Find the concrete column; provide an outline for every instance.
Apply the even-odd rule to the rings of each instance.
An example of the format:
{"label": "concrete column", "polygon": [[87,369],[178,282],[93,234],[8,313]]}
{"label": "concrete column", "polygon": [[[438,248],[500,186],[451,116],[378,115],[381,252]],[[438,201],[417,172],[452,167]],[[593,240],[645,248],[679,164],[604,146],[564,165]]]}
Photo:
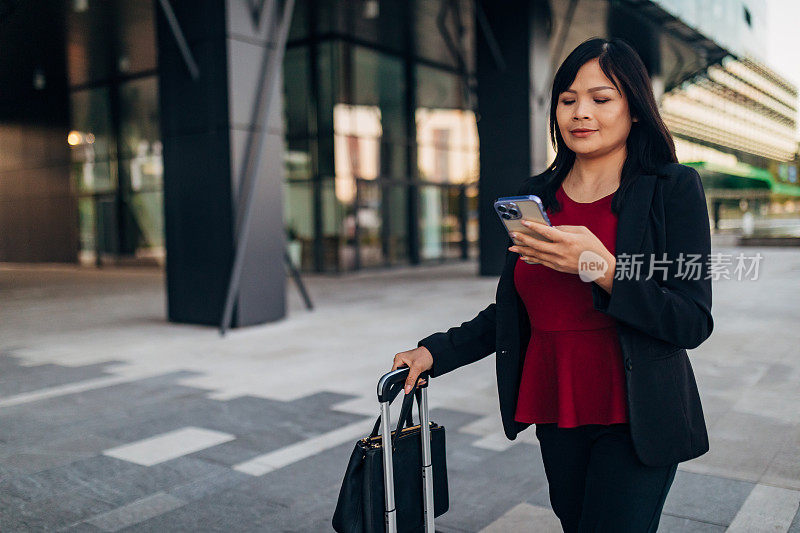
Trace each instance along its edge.
{"label": "concrete column", "polygon": [[[267,24],[271,19],[266,12],[257,18],[246,2],[203,0],[191,3],[172,2],[175,13],[200,70],[199,80],[192,80],[162,10],[157,10],[162,140],[164,145],[164,175],[168,317],[170,321],[214,325],[220,322],[235,249],[234,241],[239,172],[248,134],[253,127],[252,116],[263,56],[272,47]],[[267,126],[267,143],[259,169],[245,263],[235,307],[233,326],[243,326],[275,321],[285,316],[285,273],[283,259],[285,240],[283,221],[283,137],[281,117],[282,101],[276,99]],[[278,79],[279,93],[283,83]]]}

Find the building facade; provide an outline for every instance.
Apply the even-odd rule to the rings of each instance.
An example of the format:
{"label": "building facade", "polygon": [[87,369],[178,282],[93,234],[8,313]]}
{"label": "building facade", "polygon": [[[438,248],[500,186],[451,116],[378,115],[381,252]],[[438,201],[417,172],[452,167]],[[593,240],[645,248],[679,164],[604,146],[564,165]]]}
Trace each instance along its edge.
{"label": "building facade", "polygon": [[[5,151],[0,166],[0,261],[51,261],[93,264],[148,263],[166,265],[169,320],[217,325],[233,294],[233,325],[261,323],[285,316],[284,255],[303,272],[333,273],[479,258],[480,274],[497,275],[503,259],[503,230],[491,208],[491,201],[516,189],[521,180],[544,169],[553,157],[547,129],[549,92],[553,71],[575,46],[590,36],[621,37],[636,47],[651,76],[655,92],[683,162],[695,164],[709,188],[715,220],[726,209],[743,211],[797,194],[797,144],[791,132],[796,120],[798,90],[764,65],[764,0],[741,2],[678,0],[584,0],[575,3],[540,0],[295,0],[282,59],[276,75],[277,103],[263,122],[258,114],[265,70],[280,41],[277,22],[288,2],[103,0],[37,1],[0,5],[0,46],[13,52],[0,56],[0,140]],[[249,176],[257,176],[253,190],[253,223],[241,233],[241,213]],[[241,287],[234,287],[231,274],[240,259]],[[760,191],[744,193],[738,176]]]}

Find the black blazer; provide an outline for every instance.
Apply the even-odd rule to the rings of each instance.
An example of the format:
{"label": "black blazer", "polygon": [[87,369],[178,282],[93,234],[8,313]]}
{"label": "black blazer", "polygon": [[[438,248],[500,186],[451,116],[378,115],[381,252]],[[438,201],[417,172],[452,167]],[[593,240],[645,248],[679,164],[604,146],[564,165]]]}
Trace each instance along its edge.
{"label": "black blazer", "polygon": [[[661,166],[655,174],[640,174],[632,181],[619,215],[615,251],[618,262],[621,254],[644,254],[640,278],[613,279],[611,295],[591,281],[594,308],[615,318],[623,355],[627,390],[627,412],[635,450],[642,463],[654,466],[668,465],[698,457],[709,450],[708,436],[695,378],[687,353],[707,339],[713,330],[711,280],[707,279],[710,250],[710,228],[704,190],[697,170],[674,162]],[[496,352],[497,383],[501,416],[506,436],[511,440],[531,424],[514,421],[522,366],[531,332],[528,314],[514,286],[513,273],[518,254],[507,250],[505,264],[497,286],[496,300],[472,319],[446,331],[435,333],[418,342],[432,353],[434,363],[428,375],[435,378]],[[677,259],[680,254],[701,254],[702,267],[700,276],[677,276]],[[669,261],[666,282],[658,270],[646,281],[651,253],[659,261],[665,252]],[[536,194],[542,180],[536,177],[527,179],[517,194]],[[513,244],[509,237],[507,247]]]}

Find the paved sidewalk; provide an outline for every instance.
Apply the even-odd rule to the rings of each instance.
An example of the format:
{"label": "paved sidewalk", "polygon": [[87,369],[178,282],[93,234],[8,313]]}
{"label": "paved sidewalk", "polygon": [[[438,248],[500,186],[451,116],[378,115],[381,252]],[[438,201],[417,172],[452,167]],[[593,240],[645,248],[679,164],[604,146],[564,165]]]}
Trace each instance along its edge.
{"label": "paved sidewalk", "polygon": [[[390,369],[394,353],[414,347],[418,339],[470,319],[494,298],[496,278],[477,278],[475,262],[358,274],[342,277],[306,276],[316,309],[308,313],[290,285],[290,317],[278,323],[232,332],[223,340],[213,329],[165,323],[163,274],[145,269],[88,270],[66,267],[0,268],[0,531],[328,531],[344,470],[355,440],[366,434],[379,414],[374,391],[379,376]],[[710,531],[800,531],[800,249],[718,247],[714,252],[763,254],[758,281],[719,280],[714,287],[715,332],[706,343],[690,352],[711,437],[711,452],[681,465],[664,509],[659,532]],[[433,380],[429,394],[432,420],[446,427],[451,509],[437,520],[437,532],[561,531],[550,505],[538,444],[532,428],[508,442],[500,427],[493,356]]]}

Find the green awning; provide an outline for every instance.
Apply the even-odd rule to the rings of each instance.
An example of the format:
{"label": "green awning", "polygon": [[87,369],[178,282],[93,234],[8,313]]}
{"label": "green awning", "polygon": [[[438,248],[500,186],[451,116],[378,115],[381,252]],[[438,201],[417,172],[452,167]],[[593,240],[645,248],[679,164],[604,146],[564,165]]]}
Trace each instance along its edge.
{"label": "green awning", "polygon": [[770,171],[743,163],[738,163],[734,165],[725,165],[709,162],[685,162],[684,164],[696,168],[701,176],[705,186],[724,189],[769,189],[771,193],[793,196],[800,196],[800,186],[777,181]]}

